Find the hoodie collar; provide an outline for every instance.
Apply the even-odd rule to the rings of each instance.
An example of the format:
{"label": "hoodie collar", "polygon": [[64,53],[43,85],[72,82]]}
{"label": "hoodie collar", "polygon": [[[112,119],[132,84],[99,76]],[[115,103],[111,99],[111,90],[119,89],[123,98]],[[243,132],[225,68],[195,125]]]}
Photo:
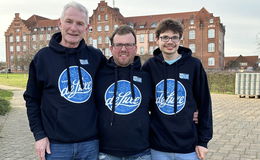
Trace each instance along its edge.
{"label": "hoodie collar", "polygon": [[69,54],[73,54],[78,53],[82,50],[81,49],[85,47],[85,43],[84,39],[81,40],[78,47],[76,48],[70,48],[62,46],[60,43],[62,39],[62,37],[61,32],[60,32],[53,34],[53,35],[50,41],[49,46],[52,49],[59,53],[65,54],[65,53]]}
{"label": "hoodie collar", "polygon": [[[180,55],[181,53],[181,59],[179,60],[185,59],[191,57],[192,53],[192,51],[188,48],[180,46],[179,45],[178,52]],[[160,49],[161,48],[158,48],[154,50],[153,54],[156,60],[159,60],[161,62],[165,61],[164,60],[162,53]]]}

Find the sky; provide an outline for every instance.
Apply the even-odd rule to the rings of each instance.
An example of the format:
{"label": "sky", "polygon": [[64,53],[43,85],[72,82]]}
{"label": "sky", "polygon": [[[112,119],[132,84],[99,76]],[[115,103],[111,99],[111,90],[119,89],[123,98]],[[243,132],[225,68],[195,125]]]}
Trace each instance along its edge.
{"label": "sky", "polygon": [[[260,44],[260,0],[236,1],[238,0],[145,0],[114,0],[115,7],[119,7],[121,14],[125,17],[160,14],[184,12],[198,11],[203,7],[215,16],[220,18],[221,22],[225,27],[226,31],[225,38],[225,50],[224,52],[225,56],[237,56],[241,55],[246,56],[251,56],[253,55],[260,56],[260,46],[256,45],[258,41]],[[51,19],[59,19],[63,6],[72,0],[10,0],[1,1],[0,12],[0,61],[5,61],[5,37],[4,35],[15,16],[15,13],[20,13],[20,17],[24,20],[26,20],[31,16],[35,14],[44,17]],[[88,9],[90,16],[92,15],[94,9],[96,9],[100,0],[74,0],[82,4]],[[113,7],[113,0],[105,0],[109,6]]]}

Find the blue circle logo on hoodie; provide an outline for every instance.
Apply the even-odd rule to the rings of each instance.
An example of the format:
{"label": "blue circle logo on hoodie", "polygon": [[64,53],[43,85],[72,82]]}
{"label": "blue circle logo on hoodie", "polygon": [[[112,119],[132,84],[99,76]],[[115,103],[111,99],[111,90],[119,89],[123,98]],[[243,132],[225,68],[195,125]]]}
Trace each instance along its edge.
{"label": "blue circle logo on hoodie", "polygon": [[159,110],[163,113],[167,115],[172,115],[177,113],[181,111],[184,107],[186,103],[186,91],[182,83],[178,81],[177,84],[177,111],[178,112],[174,113],[174,103],[175,99],[174,96],[175,80],[173,79],[167,79],[167,98],[165,102],[164,93],[164,80],[161,80],[156,86],[156,94],[155,92],[156,99],[156,103]]}
{"label": "blue circle logo on hoodie", "polygon": [[[135,97],[134,99],[132,98],[130,82],[125,80],[120,80],[118,81],[117,82],[117,91],[116,95],[115,108],[114,113],[122,115],[125,115],[133,113],[136,109],[140,106],[142,97],[141,94],[140,90],[133,84],[134,88]],[[115,83],[112,83],[107,89],[104,96],[105,100],[105,104],[112,112],[112,107],[114,96],[114,91]]]}
{"label": "blue circle logo on hoodie", "polygon": [[69,91],[68,86],[67,69],[64,70],[61,74],[58,81],[59,90],[62,97],[63,97],[67,100],[74,103],[83,103],[87,101],[90,97],[92,92],[92,79],[90,75],[84,68],[80,67],[81,73],[82,74],[83,88],[81,88],[79,77],[78,68],[78,66],[71,66],[69,67],[70,73],[71,87],[71,91]]}

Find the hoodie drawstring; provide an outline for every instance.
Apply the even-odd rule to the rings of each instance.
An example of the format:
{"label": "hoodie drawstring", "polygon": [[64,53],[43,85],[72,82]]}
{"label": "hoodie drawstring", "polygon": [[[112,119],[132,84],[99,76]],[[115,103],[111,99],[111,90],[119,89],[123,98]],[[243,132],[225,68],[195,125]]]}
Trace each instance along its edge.
{"label": "hoodie drawstring", "polygon": [[117,66],[115,66],[114,73],[115,73],[115,77],[113,78],[115,78],[114,93],[114,97],[112,103],[112,113],[110,123],[111,126],[113,126],[114,116],[115,106],[116,100],[117,88],[118,82],[117,84],[118,78],[118,70]]}
{"label": "hoodie drawstring", "polygon": [[134,101],[135,97],[134,87],[133,80],[133,64],[131,64],[130,66],[130,70],[129,73],[130,71],[129,76],[130,82],[131,92],[132,98]]}
{"label": "hoodie drawstring", "polygon": [[66,67],[67,71],[68,85],[68,89],[70,93],[71,90],[71,80],[70,75],[69,62],[69,54],[66,54]]}
{"label": "hoodie drawstring", "polygon": [[164,85],[164,98],[166,102],[167,99],[167,72],[166,63],[167,62],[163,61],[163,71]]}
{"label": "hoodie drawstring", "polygon": [[177,111],[177,103],[178,91],[178,87],[179,75],[178,66],[178,62],[176,62],[175,73],[176,73],[175,78],[175,82],[174,86],[175,84],[174,89],[174,113],[178,112]]}
{"label": "hoodie drawstring", "polygon": [[79,53],[77,53],[77,61],[76,59],[77,63],[78,71],[79,77],[81,88],[82,90],[84,88],[83,84],[82,75],[81,69],[80,66],[81,66],[80,62]]}

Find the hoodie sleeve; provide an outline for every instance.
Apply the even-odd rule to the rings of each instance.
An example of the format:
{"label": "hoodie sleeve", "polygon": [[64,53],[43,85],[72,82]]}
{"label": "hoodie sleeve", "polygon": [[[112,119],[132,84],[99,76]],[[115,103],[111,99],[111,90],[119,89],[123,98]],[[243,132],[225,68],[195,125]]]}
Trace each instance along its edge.
{"label": "hoodie sleeve", "polygon": [[208,85],[207,76],[205,71],[203,68],[202,64],[200,62],[199,70],[196,70],[193,89],[194,95],[196,101],[199,114],[198,121],[199,119],[198,126],[198,145],[202,146],[207,148],[207,144],[212,138],[213,133],[212,114],[212,109],[211,98],[209,89]]}
{"label": "hoodie sleeve", "polygon": [[37,75],[36,65],[34,60],[30,63],[29,72],[29,76],[26,90],[23,95],[26,102],[27,114],[30,128],[33,133],[34,137],[36,141],[46,137],[42,124],[41,111],[41,106],[40,108],[41,103],[42,87],[43,86],[41,82],[38,80]]}

